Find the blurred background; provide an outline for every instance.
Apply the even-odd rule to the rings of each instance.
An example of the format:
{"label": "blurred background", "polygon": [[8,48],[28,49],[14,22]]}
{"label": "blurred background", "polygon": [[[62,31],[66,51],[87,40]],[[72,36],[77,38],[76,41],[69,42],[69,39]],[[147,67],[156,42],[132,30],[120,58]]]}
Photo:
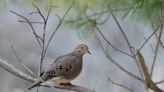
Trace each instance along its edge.
{"label": "blurred background", "polygon": [[[116,66],[110,62],[103,52],[99,43],[94,34],[94,28],[90,26],[85,17],[86,13],[92,21],[92,23],[98,26],[101,31],[110,42],[116,47],[120,49],[125,52],[130,53],[129,49],[119,29],[109,11],[107,7],[110,4],[118,20],[126,34],[131,44],[134,48],[139,48],[146,38],[150,36],[153,31],[151,24],[153,24],[156,28],[159,23],[159,13],[160,9],[158,4],[163,5],[164,1],[162,0],[77,0],[75,4],[70,11],[66,16],[63,23],[55,34],[47,51],[43,64],[43,70],[47,68],[49,64],[59,56],[67,53],[71,52],[76,45],[80,43],[84,43],[88,45],[92,55],[85,55],[83,59],[84,63],[83,70],[79,77],[72,81],[72,83],[81,86],[91,89],[93,89],[97,92],[129,92],[131,91],[116,85],[107,80],[108,78],[125,86],[129,88],[133,89],[133,92],[147,92],[145,86],[139,81],[135,79],[123,72]],[[14,11],[26,17],[30,20],[35,21],[42,21],[41,17],[36,14],[32,15],[28,14],[37,10],[31,4],[36,4],[40,9],[45,16],[48,11],[50,5],[56,6],[52,10],[48,21],[46,38],[47,40],[57,26],[59,22],[57,15],[61,17],[66,11],[73,1],[74,0],[0,0],[0,58],[7,61],[17,68],[26,73],[30,75],[18,61],[10,47],[11,43],[15,49],[21,60],[37,74],[39,65],[40,55],[40,49],[38,44],[33,34],[31,29],[27,23],[22,23],[18,22],[21,18],[17,16],[10,12],[10,10]],[[0,68],[0,92],[27,92],[27,88],[32,84],[24,80],[19,78],[15,76]],[[109,46],[108,52],[115,60],[129,71],[136,75],[140,76],[136,63],[134,63],[132,58],[128,56],[118,52],[110,47]],[[141,51],[145,59],[145,62],[150,70],[153,60],[154,52],[157,40],[155,36],[153,36],[144,47]],[[162,56],[164,56],[163,49],[160,45],[159,49],[154,70],[153,79],[156,82],[164,79],[164,72],[162,72],[164,63]],[[39,92],[65,92],[65,90],[61,90],[50,88],[46,88],[40,87]],[[40,34],[43,32],[43,24],[33,24],[37,33]],[[103,44],[106,48],[106,43],[98,32],[96,32]],[[160,83],[159,87],[164,89],[164,85]],[[34,89],[29,92],[36,92],[36,89]],[[162,35],[161,42],[164,38]]]}

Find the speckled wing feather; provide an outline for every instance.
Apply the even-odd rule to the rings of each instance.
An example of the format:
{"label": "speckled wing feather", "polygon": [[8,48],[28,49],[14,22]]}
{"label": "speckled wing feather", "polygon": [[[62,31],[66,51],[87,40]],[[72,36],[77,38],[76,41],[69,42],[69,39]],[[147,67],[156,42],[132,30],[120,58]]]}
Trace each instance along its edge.
{"label": "speckled wing feather", "polygon": [[49,68],[46,72],[46,74],[48,74],[50,76],[58,77],[60,76],[66,79],[71,80],[75,78],[77,76],[78,76],[81,71],[82,67],[82,58],[79,57],[72,53],[65,55],[58,58],[51,64]]}

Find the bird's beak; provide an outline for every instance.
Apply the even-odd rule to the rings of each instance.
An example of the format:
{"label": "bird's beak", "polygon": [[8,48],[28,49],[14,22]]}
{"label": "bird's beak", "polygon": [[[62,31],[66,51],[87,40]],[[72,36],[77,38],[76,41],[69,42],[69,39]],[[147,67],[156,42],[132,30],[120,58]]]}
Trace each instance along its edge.
{"label": "bird's beak", "polygon": [[92,55],[91,54],[91,53],[88,49],[88,54]]}

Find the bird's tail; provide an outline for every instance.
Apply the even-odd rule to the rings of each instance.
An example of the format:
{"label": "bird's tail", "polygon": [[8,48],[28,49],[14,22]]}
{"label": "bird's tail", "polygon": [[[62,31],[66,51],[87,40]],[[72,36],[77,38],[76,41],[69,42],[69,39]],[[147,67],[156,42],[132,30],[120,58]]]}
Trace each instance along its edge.
{"label": "bird's tail", "polygon": [[35,83],[30,87],[27,89],[30,90],[35,87],[41,85],[39,84],[43,82],[39,81]]}

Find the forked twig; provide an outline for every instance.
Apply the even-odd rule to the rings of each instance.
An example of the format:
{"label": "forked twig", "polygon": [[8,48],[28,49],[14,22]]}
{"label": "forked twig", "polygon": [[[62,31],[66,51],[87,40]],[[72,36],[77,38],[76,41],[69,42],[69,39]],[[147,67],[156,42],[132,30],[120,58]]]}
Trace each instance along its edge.
{"label": "forked twig", "polygon": [[151,35],[147,38],[146,39],[143,43],[139,48],[138,51],[142,51],[141,50],[149,40],[156,32],[155,30]]}
{"label": "forked twig", "polygon": [[0,59],[0,67],[14,75],[22,79],[26,80],[30,82],[34,82],[38,80],[36,79],[35,79],[28,75],[22,72],[18,69],[16,68],[12,65],[7,62],[7,61]]}
{"label": "forked twig", "polygon": [[100,45],[103,52],[109,60],[109,61],[119,68],[119,69],[127,74],[132,77],[142,82],[144,81],[139,77],[133,74],[127,70],[118,63],[106,52],[109,52],[105,49],[104,48],[101,41],[100,40],[95,32],[93,32]]}
{"label": "forked twig", "polygon": [[162,38],[163,27],[163,23],[164,19],[163,21],[163,17],[162,13],[163,15],[162,11],[162,7],[161,9],[160,22],[160,27],[159,38],[158,38],[155,50],[155,54],[153,60],[152,66],[151,67],[151,71],[150,75],[152,76],[154,68],[156,61],[157,56],[159,47],[161,36]]}
{"label": "forked twig", "polygon": [[44,57],[45,55],[51,41],[54,36],[54,35],[57,31],[61,25],[64,19],[71,9],[75,3],[76,0],[74,0],[72,4],[70,6],[66,11],[61,19],[59,18],[60,19],[59,23],[54,31],[50,37],[48,41],[46,47],[45,45],[45,50]]}
{"label": "forked twig", "polygon": [[27,71],[33,75],[34,75],[34,74],[30,68],[26,66],[28,65],[24,64],[17,54],[13,46],[14,45],[10,45],[11,48],[18,61]]}
{"label": "forked twig", "polygon": [[130,48],[132,47],[128,39],[128,38],[125,33],[117,19],[113,12],[113,10],[112,12],[110,6],[108,6],[108,8],[113,18],[117,25],[120,30],[120,31],[122,34],[127,44],[132,55],[134,54],[133,50]]}
{"label": "forked twig", "polygon": [[145,76],[142,74],[142,70],[141,67],[140,67],[138,62],[137,61],[136,57],[135,56],[135,52],[134,52],[132,47],[128,39],[128,38],[120,24],[115,15],[111,9],[109,5],[108,4],[108,8],[113,18],[117,25],[120,30],[120,31],[122,34],[128,46],[132,56],[133,56],[133,58],[138,68],[138,70],[142,78]]}
{"label": "forked twig", "polygon": [[97,30],[105,41],[107,41],[105,42],[115,50],[121,53],[131,57],[133,58],[132,55],[129,54],[115,47],[111,42],[107,40],[105,36],[97,26],[98,25],[92,25],[90,22],[90,21],[89,17],[85,14],[86,18],[90,25],[92,28],[92,26],[97,29]]}
{"label": "forked twig", "polygon": [[33,34],[34,34],[37,41],[40,47],[42,47],[42,45],[40,41],[43,39],[36,33],[34,28],[30,21],[25,17],[11,10],[10,11],[10,12],[22,18],[28,23],[32,30]]}

